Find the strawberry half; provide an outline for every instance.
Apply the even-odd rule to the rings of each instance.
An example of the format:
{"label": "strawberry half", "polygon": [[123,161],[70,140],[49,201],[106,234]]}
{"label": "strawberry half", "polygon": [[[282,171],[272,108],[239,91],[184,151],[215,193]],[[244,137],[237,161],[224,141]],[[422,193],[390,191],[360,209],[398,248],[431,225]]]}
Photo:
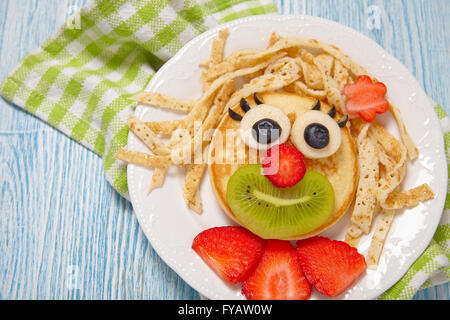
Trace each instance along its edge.
{"label": "strawberry half", "polygon": [[249,231],[241,227],[231,226],[217,227],[206,230],[197,235],[193,241],[192,248],[222,279],[231,284],[235,284],[246,279],[256,266],[264,250],[264,240],[253,234]]}
{"label": "strawberry half", "polygon": [[264,175],[271,181],[274,186],[281,188],[289,187],[298,183],[304,176],[306,171],[306,167],[304,163],[304,156],[298,149],[291,145],[282,144],[280,145],[276,145],[269,149],[262,163]]}
{"label": "strawberry half", "polygon": [[249,300],[307,300],[310,296],[311,290],[311,286],[306,279],[301,269],[295,249],[288,241],[276,240],[267,240],[265,250],[257,267],[247,280],[243,281],[242,292]]}
{"label": "strawberry half", "polygon": [[346,109],[349,114],[359,115],[364,121],[369,122],[373,121],[377,113],[383,113],[387,111],[389,107],[389,103],[386,99],[387,88],[382,82],[373,82],[369,76],[364,75],[358,77],[355,83],[346,85],[343,90],[343,94],[347,97],[346,105]]}
{"label": "strawberry half", "polygon": [[297,252],[301,266],[306,277],[315,289],[326,296],[333,297],[339,295],[352,285],[355,280],[366,270],[366,263],[363,255],[359,254],[356,248],[354,248],[342,241],[333,240],[323,237],[315,237],[297,241]]}

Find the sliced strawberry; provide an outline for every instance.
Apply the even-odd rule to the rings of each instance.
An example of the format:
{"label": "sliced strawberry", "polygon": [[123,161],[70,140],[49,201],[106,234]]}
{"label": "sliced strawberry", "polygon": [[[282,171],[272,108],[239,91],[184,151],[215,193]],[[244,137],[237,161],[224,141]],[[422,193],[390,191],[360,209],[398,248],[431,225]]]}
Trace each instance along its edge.
{"label": "sliced strawberry", "polygon": [[276,187],[283,188],[292,186],[298,183],[303,177],[306,171],[306,167],[304,163],[304,156],[298,149],[291,145],[283,144],[279,145],[276,145],[269,149],[266,156],[262,162],[263,170],[264,174]]}
{"label": "sliced strawberry", "polygon": [[192,248],[222,279],[231,284],[235,284],[246,279],[256,266],[264,250],[264,240],[241,227],[229,226],[217,227],[206,230],[197,235],[193,241]]}
{"label": "sliced strawberry", "polygon": [[352,247],[343,241],[338,241],[319,236],[308,239],[297,241],[297,251],[300,263],[306,277],[311,284],[321,293],[327,296],[332,297],[339,295],[352,285],[355,280],[366,270],[366,263],[363,255],[359,254],[356,248]]}
{"label": "sliced strawberry", "polygon": [[367,122],[373,121],[377,113],[383,113],[387,111],[389,107],[389,104],[385,97],[387,92],[387,88],[383,83],[379,82],[374,83],[369,76],[364,75],[358,77],[355,83],[346,85],[343,90],[343,92],[347,99],[346,104],[346,109],[348,113],[358,115]]}
{"label": "sliced strawberry", "polygon": [[265,250],[257,267],[247,280],[243,281],[242,292],[249,300],[305,300],[309,298],[311,291],[311,286],[305,278],[301,268],[294,248],[288,241],[276,240],[267,240]]}

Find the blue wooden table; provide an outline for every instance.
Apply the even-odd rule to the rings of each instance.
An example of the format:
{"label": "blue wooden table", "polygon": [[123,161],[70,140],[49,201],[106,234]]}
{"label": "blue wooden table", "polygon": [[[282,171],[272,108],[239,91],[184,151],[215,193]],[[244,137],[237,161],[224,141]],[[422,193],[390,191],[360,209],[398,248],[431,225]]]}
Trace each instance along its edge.
{"label": "blue wooden table", "polygon": [[[129,203],[115,192],[106,181],[102,169],[102,161],[96,155],[31,115],[0,99],[0,299],[200,299],[199,294],[191,288],[161,260],[149,244],[140,228]],[[281,14],[299,13],[330,19],[351,27],[370,37],[405,64],[432,98],[450,112],[450,31],[450,10],[448,0],[297,0],[275,0]],[[87,0],[1,0],[0,5],[0,79],[4,78],[25,55],[37,47],[48,37],[78,8],[85,4]],[[415,299],[450,299],[449,285],[445,284],[416,293]]]}

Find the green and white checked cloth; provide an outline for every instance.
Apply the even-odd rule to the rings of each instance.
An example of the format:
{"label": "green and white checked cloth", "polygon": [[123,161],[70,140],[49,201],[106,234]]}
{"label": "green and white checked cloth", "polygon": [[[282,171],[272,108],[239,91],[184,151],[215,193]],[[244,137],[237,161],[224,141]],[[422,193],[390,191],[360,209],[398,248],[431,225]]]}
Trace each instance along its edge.
{"label": "green and white checked cloth", "polygon": [[[114,160],[113,155],[127,144],[128,128],[125,123],[135,106],[128,98],[144,90],[155,72],[187,42],[203,32],[220,24],[234,19],[256,14],[275,13],[277,9],[272,0],[151,0],[97,0],[90,2],[66,22],[58,32],[50,38],[36,51],[26,56],[0,85],[0,93],[6,99],[37,116],[102,157],[106,178],[121,195],[127,196],[126,168]],[[450,280],[449,266],[449,215],[446,211],[431,245],[398,284],[380,297],[384,299],[410,299],[419,288]],[[437,108],[438,114],[444,119],[443,109]],[[450,146],[450,136],[446,135],[446,146]],[[446,210],[450,209],[450,202],[447,198]]]}

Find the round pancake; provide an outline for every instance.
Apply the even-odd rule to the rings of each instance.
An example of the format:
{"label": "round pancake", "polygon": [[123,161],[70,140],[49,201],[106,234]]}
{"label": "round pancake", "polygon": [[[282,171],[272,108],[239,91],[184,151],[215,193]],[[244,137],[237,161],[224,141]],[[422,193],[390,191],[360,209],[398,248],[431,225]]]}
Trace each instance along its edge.
{"label": "round pancake", "polygon": [[[212,187],[221,206],[228,215],[237,223],[241,224],[229,207],[226,198],[228,180],[238,168],[245,164],[252,163],[260,163],[260,158],[253,149],[249,149],[240,139],[238,131],[240,123],[226,114],[219,125],[213,136],[210,146],[210,158],[208,162],[208,171]],[[307,170],[315,170],[327,177],[335,190],[335,204],[333,213],[327,221],[320,227],[306,234],[302,234],[286,240],[302,239],[314,236],[335,224],[346,212],[352,202],[357,188],[358,168],[356,147],[348,128],[344,127],[341,131],[342,135],[342,142],[337,152],[330,157],[316,160],[304,158]],[[258,94],[266,104],[276,106],[283,110],[293,124],[297,116],[312,109],[316,102],[314,98],[307,97],[285,92],[271,92]],[[321,112],[328,112],[330,106],[321,102]],[[251,107],[256,105],[252,98],[247,98]],[[234,110],[242,115],[243,111],[237,105]],[[339,121],[342,115],[337,114],[335,119]],[[229,147],[227,149],[219,148],[220,145]],[[235,142],[230,144],[231,139]]]}

